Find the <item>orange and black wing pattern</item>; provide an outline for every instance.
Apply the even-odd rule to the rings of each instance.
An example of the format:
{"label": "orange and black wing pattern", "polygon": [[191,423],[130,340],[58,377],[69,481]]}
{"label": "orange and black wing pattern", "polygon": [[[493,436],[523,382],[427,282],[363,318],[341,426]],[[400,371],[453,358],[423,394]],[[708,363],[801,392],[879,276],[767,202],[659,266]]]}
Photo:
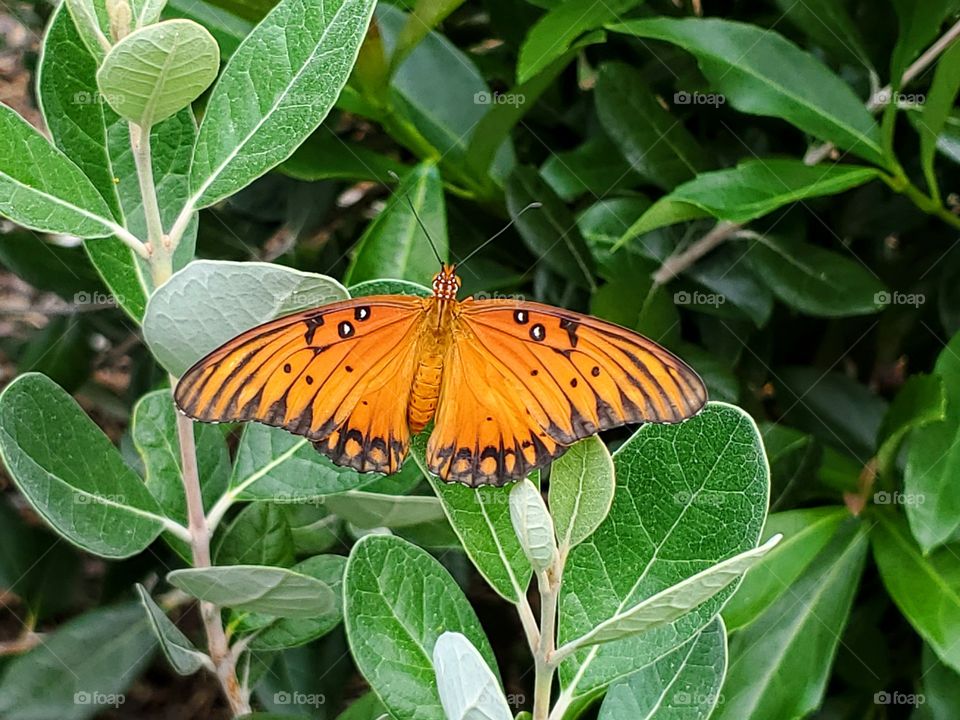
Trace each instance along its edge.
{"label": "orange and black wing pattern", "polygon": [[428,446],[428,466],[443,479],[471,485],[502,484],[520,478],[563,453],[576,440],[621,424],[646,422],[675,423],[695,415],[707,401],[706,388],[696,372],[669,351],[637,333],[605,321],[537,303],[514,301],[476,301],[469,299],[460,304],[453,326],[454,337],[444,362],[441,394],[434,430]]}
{"label": "orange and black wing pattern", "polygon": [[174,393],[177,406],[187,415],[198,420],[212,422],[259,421],[310,438],[317,449],[337,463],[364,472],[397,472],[407,452],[410,438],[407,422],[407,404],[416,367],[418,340],[427,300],[404,296],[375,296],[344,301],[291,315],[248,330],[203,358],[183,375]]}

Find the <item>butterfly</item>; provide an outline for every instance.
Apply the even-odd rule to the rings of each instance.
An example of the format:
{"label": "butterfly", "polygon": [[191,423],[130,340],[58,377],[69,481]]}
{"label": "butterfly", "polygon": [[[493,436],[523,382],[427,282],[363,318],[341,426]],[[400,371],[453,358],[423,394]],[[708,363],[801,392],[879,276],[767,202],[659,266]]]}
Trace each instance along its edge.
{"label": "butterfly", "polygon": [[461,283],[454,266],[444,263],[432,282],[432,296],[378,295],[351,299],[292,314],[250,329],[207,355],[185,373],[176,387],[175,401],[182,412],[198,421],[259,421],[306,437],[334,463],[364,472],[393,473],[400,469],[414,436],[434,421],[425,456],[429,470],[445,481],[473,486],[500,485],[522,478],[561,455],[576,440],[626,423],[676,423],[697,414],[707,401],[706,387],[695,371],[660,345],[626,328],[596,318],[547,305],[518,299],[457,299]]}

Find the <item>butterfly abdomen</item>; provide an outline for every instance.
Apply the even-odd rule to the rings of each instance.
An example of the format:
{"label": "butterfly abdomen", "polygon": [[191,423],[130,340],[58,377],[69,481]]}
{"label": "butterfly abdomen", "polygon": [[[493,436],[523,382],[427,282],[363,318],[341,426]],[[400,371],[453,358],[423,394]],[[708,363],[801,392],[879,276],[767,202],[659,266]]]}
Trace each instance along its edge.
{"label": "butterfly abdomen", "polygon": [[442,355],[438,353],[432,353],[421,358],[413,381],[408,408],[408,424],[411,432],[415,434],[420,432],[434,416],[439,398],[442,369]]}

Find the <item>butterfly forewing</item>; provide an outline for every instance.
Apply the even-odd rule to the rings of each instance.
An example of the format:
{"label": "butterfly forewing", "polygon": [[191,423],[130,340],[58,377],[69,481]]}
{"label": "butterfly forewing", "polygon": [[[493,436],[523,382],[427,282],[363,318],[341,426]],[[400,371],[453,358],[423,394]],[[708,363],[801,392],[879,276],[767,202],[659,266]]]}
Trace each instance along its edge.
{"label": "butterfly forewing", "polygon": [[[523,476],[559,455],[575,440],[624,423],[678,422],[697,413],[706,402],[706,388],[692,369],[664,348],[632,331],[598,319],[536,303],[467,300],[460,304],[455,319],[455,339],[444,365],[441,400],[434,431],[428,449],[428,465],[444,479],[471,484],[500,484]],[[481,392],[464,393],[463,386],[476,386]]]}
{"label": "butterfly forewing", "polygon": [[399,467],[410,443],[406,415],[409,392],[416,368],[417,339],[426,312],[424,299],[404,296],[380,296],[350,300],[289,316],[249,330],[203,358],[183,375],[176,391],[176,403],[185,414],[198,420],[228,422],[254,420],[286,429],[312,439],[318,449],[339,464],[365,471],[395,472]]}

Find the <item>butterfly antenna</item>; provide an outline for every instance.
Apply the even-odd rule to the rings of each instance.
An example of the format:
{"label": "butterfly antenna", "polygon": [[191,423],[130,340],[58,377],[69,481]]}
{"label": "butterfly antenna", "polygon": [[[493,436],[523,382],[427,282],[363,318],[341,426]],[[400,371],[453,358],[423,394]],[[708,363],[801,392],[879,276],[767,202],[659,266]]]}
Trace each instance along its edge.
{"label": "butterfly antenna", "polygon": [[[425,225],[419,215],[412,202],[406,194],[403,197],[407,203],[415,218],[427,239],[442,269],[445,264],[438,251],[436,246]],[[399,184],[400,178],[392,169],[389,173]]]}
{"label": "butterfly antenna", "polygon": [[531,202],[517,213],[505,226],[484,242],[472,251],[463,259],[458,262],[457,266],[461,268],[467,261],[492,242],[515,224],[518,219],[528,210],[542,207],[542,203],[538,202]]}

